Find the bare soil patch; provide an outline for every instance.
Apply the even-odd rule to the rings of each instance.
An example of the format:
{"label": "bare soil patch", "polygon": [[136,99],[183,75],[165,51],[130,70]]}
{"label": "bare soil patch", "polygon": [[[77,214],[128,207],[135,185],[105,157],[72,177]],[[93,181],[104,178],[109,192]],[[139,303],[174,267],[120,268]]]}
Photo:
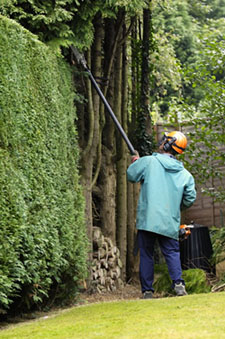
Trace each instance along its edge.
{"label": "bare soil patch", "polygon": [[140,285],[137,283],[129,283],[131,284],[127,284],[122,288],[118,289],[114,291],[110,291],[106,292],[98,293],[97,292],[93,293],[86,291],[80,294],[80,300],[79,304],[84,304],[100,302],[114,301],[121,300],[131,300],[140,299],[142,295]]}

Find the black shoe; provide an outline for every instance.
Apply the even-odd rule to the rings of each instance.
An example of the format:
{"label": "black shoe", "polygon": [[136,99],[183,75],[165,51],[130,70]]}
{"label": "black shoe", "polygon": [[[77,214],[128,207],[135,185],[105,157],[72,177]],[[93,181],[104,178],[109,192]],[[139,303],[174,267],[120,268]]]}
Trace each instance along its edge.
{"label": "black shoe", "polygon": [[176,283],[174,289],[175,292],[177,296],[183,296],[187,295],[187,293],[185,287],[182,283]]}
{"label": "black shoe", "polygon": [[152,299],[153,297],[153,292],[151,291],[145,291],[143,294],[142,300],[143,299]]}

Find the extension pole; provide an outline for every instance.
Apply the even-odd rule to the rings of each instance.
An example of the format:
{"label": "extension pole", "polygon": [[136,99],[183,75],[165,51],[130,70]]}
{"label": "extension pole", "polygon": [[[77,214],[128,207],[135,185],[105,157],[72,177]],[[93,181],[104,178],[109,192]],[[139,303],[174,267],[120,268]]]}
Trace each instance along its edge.
{"label": "extension pole", "polygon": [[82,64],[85,70],[88,74],[91,81],[96,90],[104,104],[107,110],[114,122],[116,126],[123,138],[126,143],[131,154],[134,155],[136,154],[135,150],[133,146],[130,141],[125,132],[114,113],[111,108],[109,104],[103,94],[96,81],[87,65],[86,61],[83,55],[80,54],[74,46],[71,46],[71,49],[76,58],[78,62]]}

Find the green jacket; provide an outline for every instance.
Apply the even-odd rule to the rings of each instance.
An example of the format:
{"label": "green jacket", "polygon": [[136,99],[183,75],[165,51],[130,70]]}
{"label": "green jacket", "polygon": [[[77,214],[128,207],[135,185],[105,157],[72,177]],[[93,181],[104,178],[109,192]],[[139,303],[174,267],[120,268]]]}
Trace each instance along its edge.
{"label": "green jacket", "polygon": [[177,240],[179,236],[180,216],[180,211],[181,209],[190,207],[196,199],[195,183],[192,175],[184,168],[183,163],[165,154],[153,153],[153,156],[145,156],[140,158],[130,165],[127,171],[128,180],[132,182],[141,182],[141,189],[138,204],[136,225],[137,229],[149,231],[163,235]]}

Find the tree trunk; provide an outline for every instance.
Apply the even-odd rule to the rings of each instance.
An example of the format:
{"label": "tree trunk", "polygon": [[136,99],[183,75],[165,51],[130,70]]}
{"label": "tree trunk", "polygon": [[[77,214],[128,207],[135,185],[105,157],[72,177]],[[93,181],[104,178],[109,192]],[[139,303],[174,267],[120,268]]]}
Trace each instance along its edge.
{"label": "tree trunk", "polygon": [[[100,109],[102,129],[103,129],[102,136],[102,164],[98,183],[101,193],[99,197],[100,209],[100,223],[104,235],[109,236],[116,244],[116,173],[115,140],[115,129],[113,121],[105,109],[102,104]],[[103,89],[103,93],[111,107],[114,109],[114,86],[113,75],[115,54],[119,39],[121,37],[122,25],[121,17],[119,16],[116,21],[113,19],[109,19],[105,20],[104,57],[104,72],[103,81],[104,85]]]}
{"label": "tree trunk", "polygon": [[144,9],[143,14],[143,31],[142,54],[142,65],[141,88],[141,109],[138,116],[138,133],[139,153],[143,156],[152,154],[152,131],[150,111],[150,76],[151,72],[150,63],[150,50],[153,48],[152,43],[153,36],[152,38],[153,31],[152,33],[152,22],[151,13],[150,9]]}
{"label": "tree trunk", "polygon": [[[105,110],[105,108],[102,104],[100,112],[101,113],[102,143],[102,164],[98,182],[98,186],[100,189],[99,203],[100,211],[100,224],[104,235],[111,238],[114,243],[116,243],[116,177],[115,154],[115,129],[111,118]],[[116,37],[115,26],[114,20],[108,18],[105,22],[104,54],[104,74],[103,78],[104,82],[103,93],[111,107],[113,107],[113,98],[114,84],[111,78],[114,55],[113,50]]]}
{"label": "tree trunk", "polygon": [[150,10],[148,9],[144,9],[143,18],[143,28],[142,61],[142,67],[141,90],[141,100],[142,114],[145,118],[146,124],[146,130],[145,128],[146,133],[151,134],[151,123],[149,107],[150,105],[150,50],[150,42],[151,36],[150,25],[151,21]]}
{"label": "tree trunk", "polygon": [[102,231],[104,235],[111,238],[114,244],[116,241],[116,198],[116,173],[115,160],[113,160],[112,153],[107,147],[103,145],[102,150],[102,165],[99,180],[99,185],[101,194],[100,195],[100,222]]}
{"label": "tree trunk", "polygon": [[[88,104],[87,108],[89,120],[82,123],[86,125],[87,135],[87,141],[86,146],[81,154],[81,172],[82,182],[84,189],[84,195],[86,204],[85,209],[87,232],[90,243],[90,254],[89,259],[92,260],[92,232],[93,224],[92,201],[92,184],[94,163],[98,163],[98,159],[96,158],[97,150],[99,143],[99,97],[94,88],[93,90],[89,79],[85,78],[87,92]],[[101,18],[97,18],[95,22],[95,41],[93,45],[93,50],[92,52],[94,56],[93,58],[92,71],[95,77],[99,77],[101,74],[101,51],[102,29]],[[87,59],[89,66],[91,63],[91,56],[89,50]],[[82,118],[85,120],[85,116],[83,114]]]}
{"label": "tree trunk", "polygon": [[[126,177],[127,161],[127,149],[125,143],[120,135],[117,130],[116,137],[117,161],[117,243],[120,250],[121,258],[123,266],[122,269],[122,279],[126,279],[126,264],[127,242],[127,181]],[[128,83],[123,84],[122,78],[123,72],[123,61],[122,57],[123,55],[123,51],[122,46],[118,46],[116,54],[115,75],[115,93],[114,95],[115,99],[114,108],[117,115],[119,121],[123,126],[123,120],[126,121],[127,110],[125,110],[125,104],[122,100],[126,100],[125,94],[127,89],[122,87]],[[124,119],[122,118],[122,114],[124,114]],[[123,107],[124,111],[121,111]],[[126,70],[126,64],[125,67]]]}
{"label": "tree trunk", "polygon": [[[135,136],[132,141],[141,155],[151,154],[152,150],[151,122],[149,106],[150,106],[150,79],[151,67],[149,60],[150,51],[152,48],[151,13],[149,9],[145,9],[143,13],[143,27],[141,26],[141,22],[135,24],[132,31],[131,51],[132,51],[132,76],[132,113],[129,125],[129,131],[130,135]],[[127,239],[128,243],[127,264],[127,272],[128,278],[134,277],[137,278],[139,270],[139,255],[133,256],[134,244],[137,232],[135,225],[137,204],[139,193],[139,185],[128,183],[128,205],[127,209],[128,213],[128,232]]]}
{"label": "tree trunk", "polygon": [[[128,154],[128,150],[126,145],[107,112],[96,91],[92,86],[88,78],[84,76],[88,100],[87,111],[81,114],[80,132],[82,145],[81,160],[81,171],[86,203],[86,212],[87,230],[91,245],[93,224],[100,227],[104,235],[110,238],[119,246],[122,263],[122,278],[126,279],[126,272],[131,275],[136,263],[133,257],[133,248],[135,232],[136,194],[138,185],[129,184],[129,190],[127,190],[127,181],[126,174]],[[125,27],[123,32],[122,28],[125,21],[125,13],[120,10],[116,19],[106,19],[103,24],[101,17],[97,15],[94,21],[95,34],[91,52],[91,63],[88,59],[88,64],[103,93],[124,129],[127,133],[128,81],[128,71],[126,57],[126,48],[124,44],[126,40]],[[141,130],[142,136],[138,139],[141,146],[145,144],[145,138],[151,129],[151,121],[149,111],[150,74],[149,61],[149,42],[148,35],[151,29],[149,21],[151,19],[149,10],[145,10],[143,14],[143,37],[141,50],[139,37],[142,29],[137,23],[133,34],[138,42],[135,52],[137,56],[136,62],[132,67],[132,104],[133,112],[129,128],[133,135],[136,127]],[[137,126],[137,114],[140,122]],[[105,35],[103,41],[103,31]]]}

